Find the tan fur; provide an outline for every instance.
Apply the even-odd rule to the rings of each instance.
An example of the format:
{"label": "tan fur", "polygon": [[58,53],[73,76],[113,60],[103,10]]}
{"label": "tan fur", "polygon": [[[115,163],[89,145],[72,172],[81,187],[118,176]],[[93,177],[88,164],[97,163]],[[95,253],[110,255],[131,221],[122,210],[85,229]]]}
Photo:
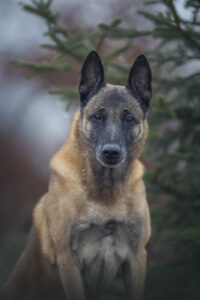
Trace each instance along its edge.
{"label": "tan fur", "polygon": [[[86,299],[87,292],[84,282],[82,273],[83,265],[86,264],[88,269],[87,277],[89,282],[93,285],[92,279],[99,276],[98,263],[101,264],[101,259],[105,260],[106,266],[101,276],[107,281],[112,281],[121,267],[123,267],[125,286],[130,298],[137,300],[142,299],[146,261],[146,252],[145,248],[150,236],[150,221],[148,205],[146,199],[145,187],[142,178],[145,170],[138,157],[144,138],[138,129],[140,143],[137,149],[137,154],[131,164],[130,172],[126,181],[118,184],[112,194],[101,194],[97,193],[89,161],[89,152],[82,138],[82,129],[86,132],[89,128],[85,130],[83,126],[90,126],[81,121],[79,110],[74,117],[69,136],[66,143],[54,157],[51,161],[52,174],[48,191],[40,200],[34,209],[33,218],[33,231],[35,237],[31,236],[25,253],[21,259],[22,263],[17,265],[12,276],[2,291],[0,299],[26,299],[31,291],[27,288],[31,285],[31,290],[37,289],[45,283],[49,282],[51,286],[61,293],[61,298],[56,294],[56,299],[63,299],[62,287],[68,300],[79,300]],[[112,235],[102,236],[101,230],[111,219],[119,224],[115,240]],[[147,132],[147,125],[145,121],[142,125],[142,133]],[[142,118],[141,112],[138,108],[138,117]],[[90,110],[91,102],[86,110]],[[27,278],[35,278],[39,280],[31,280]],[[21,277],[22,282],[17,284]],[[114,240],[117,245],[113,246]],[[40,299],[50,299],[44,297]]]}

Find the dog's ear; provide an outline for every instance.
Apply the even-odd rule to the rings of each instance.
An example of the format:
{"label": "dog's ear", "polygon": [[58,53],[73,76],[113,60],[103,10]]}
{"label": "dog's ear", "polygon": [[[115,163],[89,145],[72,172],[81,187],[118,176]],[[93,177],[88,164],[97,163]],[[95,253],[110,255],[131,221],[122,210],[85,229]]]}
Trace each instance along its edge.
{"label": "dog's ear", "polygon": [[145,113],[148,110],[152,93],[151,83],[152,79],[152,75],[150,66],[145,56],[143,55],[139,55],[141,56],[138,56],[133,65],[130,71],[127,84],[126,86],[133,94],[136,99],[140,102],[141,106]]}
{"label": "dog's ear", "polygon": [[88,55],[83,65],[81,72],[81,76],[79,88],[81,105],[84,106],[87,102],[90,97],[91,96],[97,92],[102,86],[105,86],[103,65],[99,56],[96,51],[91,51]]}

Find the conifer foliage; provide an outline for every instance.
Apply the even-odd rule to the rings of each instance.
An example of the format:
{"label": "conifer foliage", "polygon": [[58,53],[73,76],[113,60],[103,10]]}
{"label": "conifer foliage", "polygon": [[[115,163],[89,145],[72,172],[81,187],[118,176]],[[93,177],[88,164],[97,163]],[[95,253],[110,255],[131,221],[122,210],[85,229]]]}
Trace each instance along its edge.
{"label": "conifer foliage", "polygon": [[[149,299],[199,299],[200,291],[200,186],[200,83],[200,1],[180,1],[165,0],[152,2],[156,4],[163,3],[164,9],[160,12],[152,14],[145,12],[141,12],[145,17],[153,22],[154,28],[149,35],[159,39],[159,46],[151,52],[152,59],[155,63],[154,83],[157,93],[152,102],[152,109],[149,116],[151,126],[149,139],[146,150],[147,155],[154,160],[156,166],[153,171],[148,173],[147,180],[149,186],[148,190],[152,199],[160,205],[152,206],[153,235],[152,244],[160,258],[155,266],[150,270],[149,279]],[[184,4],[187,11],[188,18],[182,17],[178,11],[178,4]]]}
{"label": "conifer foliage", "polygon": [[[73,34],[66,26],[59,24],[59,14],[51,9],[51,0],[32,0],[31,4],[21,3],[24,10],[37,15],[45,20],[47,28],[46,34],[50,42],[41,46],[52,51],[53,57],[50,61],[34,62],[19,60],[12,61],[18,65],[29,69],[34,75],[40,72],[79,72],[83,61],[92,48],[99,52],[103,58],[107,80],[112,83],[119,84],[125,84],[124,80],[127,76],[130,67],[126,62],[126,55],[128,50],[132,49],[134,39],[148,35],[157,40],[157,45],[148,55],[154,65],[154,96],[149,117],[150,129],[150,134],[144,155],[152,160],[154,167],[148,173],[146,178],[148,194],[153,203],[152,208],[153,234],[151,247],[156,257],[154,265],[150,260],[147,284],[146,298],[154,300],[183,299],[198,300],[200,292],[200,137],[200,0],[189,0],[177,1],[173,0],[149,1],[147,5],[157,5],[157,9],[152,13],[145,11],[138,12],[153,23],[153,30],[141,31],[132,27],[128,28],[121,27],[121,19],[116,19],[110,24],[100,24],[96,30],[88,31],[83,28],[78,28]],[[55,88],[52,92],[60,95],[68,107],[77,96],[77,87],[67,85]],[[120,46],[107,53],[101,53],[105,42],[110,39],[116,39],[121,41]],[[178,5],[183,4],[188,12],[188,18],[183,17],[179,12]]]}

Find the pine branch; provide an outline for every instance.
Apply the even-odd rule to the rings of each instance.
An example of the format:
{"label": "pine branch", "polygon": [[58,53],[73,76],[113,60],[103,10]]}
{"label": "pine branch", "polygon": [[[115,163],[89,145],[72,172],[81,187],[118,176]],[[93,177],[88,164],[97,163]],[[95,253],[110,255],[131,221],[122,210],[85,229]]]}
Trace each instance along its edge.
{"label": "pine branch", "polygon": [[54,61],[50,61],[32,62],[24,60],[15,59],[11,59],[10,62],[10,63],[20,67],[26,68],[33,71],[42,72],[75,72],[80,71],[80,68],[78,68],[74,66],[69,65],[66,63],[58,64],[58,63]]}
{"label": "pine branch", "polygon": [[167,6],[168,6],[171,11],[175,21],[177,28],[181,30],[181,21],[179,16],[176,10],[174,5],[173,0],[169,0],[165,2]]}
{"label": "pine branch", "polygon": [[59,14],[58,12],[54,13],[52,12],[51,8],[52,0],[41,1],[39,0],[31,0],[32,4],[32,5],[25,4],[24,2],[20,2],[22,9],[30,13],[35,14],[43,18],[47,23],[52,24],[56,24]]}

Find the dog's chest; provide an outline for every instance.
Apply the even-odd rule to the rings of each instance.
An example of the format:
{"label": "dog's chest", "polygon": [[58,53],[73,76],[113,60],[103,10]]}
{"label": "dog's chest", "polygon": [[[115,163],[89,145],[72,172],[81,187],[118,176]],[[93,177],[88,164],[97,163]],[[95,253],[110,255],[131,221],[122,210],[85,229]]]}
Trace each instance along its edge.
{"label": "dog's chest", "polygon": [[137,246],[141,229],[139,223],[133,220],[129,221],[114,219],[116,218],[104,219],[104,220],[96,218],[88,222],[85,220],[79,222],[72,227],[70,238],[70,246],[77,258],[86,283],[90,287],[95,288],[99,285],[106,285],[112,282],[124,261],[128,260]]}

